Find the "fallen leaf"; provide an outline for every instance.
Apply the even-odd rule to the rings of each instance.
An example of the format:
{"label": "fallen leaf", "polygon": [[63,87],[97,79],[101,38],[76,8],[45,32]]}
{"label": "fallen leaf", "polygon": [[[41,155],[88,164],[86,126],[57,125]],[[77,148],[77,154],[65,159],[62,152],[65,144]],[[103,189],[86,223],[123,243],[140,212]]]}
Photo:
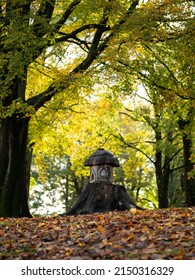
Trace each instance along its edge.
{"label": "fallen leaf", "polygon": [[191,260],[195,258],[195,242],[194,238],[195,234],[195,207],[189,208],[177,208],[153,210],[119,211],[86,215],[75,216],[31,218],[32,219],[22,218],[0,218],[0,259],[20,260],[29,259],[35,260],[62,259],[66,260],[75,259],[138,259],[142,260],[159,259],[181,259]]}

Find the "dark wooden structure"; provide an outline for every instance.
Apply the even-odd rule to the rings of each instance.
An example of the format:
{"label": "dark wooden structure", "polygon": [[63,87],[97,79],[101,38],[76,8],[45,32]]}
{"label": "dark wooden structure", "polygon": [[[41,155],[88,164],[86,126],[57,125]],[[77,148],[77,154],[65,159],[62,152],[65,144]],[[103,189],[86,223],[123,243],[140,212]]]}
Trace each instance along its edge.
{"label": "dark wooden structure", "polygon": [[88,183],[83,192],[82,192],[74,206],[68,211],[67,210],[66,215],[88,214],[98,212],[105,212],[109,211],[118,210],[122,211],[132,209],[130,208],[142,209],[132,202],[126,191],[124,186],[120,185],[116,185],[111,183],[105,183],[102,182],[98,183]]}
{"label": "dark wooden structure", "polygon": [[65,215],[71,215],[86,214],[98,212],[103,212],[116,210],[120,210],[122,211],[132,209],[130,208],[143,209],[134,203],[133,203],[126,191],[125,187],[121,185],[113,184],[113,167],[118,167],[119,165],[118,159],[110,152],[103,149],[99,149],[94,153],[85,161],[84,166],[90,166],[91,170],[90,175],[90,182],[86,186],[84,190],[80,195],[76,203],[72,206],[70,210],[65,213]]}

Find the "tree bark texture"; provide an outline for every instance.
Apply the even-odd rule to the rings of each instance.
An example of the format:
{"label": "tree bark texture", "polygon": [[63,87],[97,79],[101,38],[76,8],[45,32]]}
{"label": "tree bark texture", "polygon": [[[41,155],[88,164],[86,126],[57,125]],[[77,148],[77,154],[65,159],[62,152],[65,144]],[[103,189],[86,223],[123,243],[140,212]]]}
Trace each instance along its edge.
{"label": "tree bark texture", "polygon": [[183,176],[184,181],[183,183],[184,189],[186,206],[190,207],[191,206],[195,206],[195,178],[194,178],[190,176],[190,172],[193,170],[194,166],[193,162],[191,161],[192,149],[192,140],[190,139],[185,135],[183,137],[184,164],[184,178]]}
{"label": "tree bark texture", "polygon": [[107,183],[88,183],[84,190],[79,197],[77,201],[70,210],[65,213],[65,215],[71,215],[86,214],[98,212],[104,212],[116,210],[122,210],[120,211],[128,210],[132,208],[143,209],[132,202],[126,191],[124,186]]}
{"label": "tree bark texture", "polygon": [[[188,118],[187,120],[181,119],[179,120],[178,124],[182,133],[183,149],[184,164],[183,173],[184,173],[183,180],[183,185],[185,197],[185,202],[187,207],[195,206],[195,178],[189,175],[194,169],[194,164],[191,160],[192,156],[192,150],[193,144],[191,132],[191,119],[193,119],[194,113],[194,109],[192,108],[188,113]],[[187,132],[184,130],[187,129]]]}
{"label": "tree bark texture", "polygon": [[29,182],[25,179],[29,176],[27,176],[27,148],[28,128],[29,118],[19,118],[14,116],[1,119],[0,126],[0,216],[7,217],[31,217],[28,206],[28,187]]}
{"label": "tree bark texture", "polygon": [[[156,180],[157,184],[158,192],[158,202],[159,208],[168,208],[168,188],[170,173],[170,164],[166,158],[164,161],[164,167],[162,163],[163,161],[163,154],[161,149],[158,149],[158,147],[156,147],[156,151],[155,155],[156,157],[154,165],[155,165]],[[162,135],[161,130],[156,129],[155,132],[156,141],[158,144],[161,140],[162,142]]]}

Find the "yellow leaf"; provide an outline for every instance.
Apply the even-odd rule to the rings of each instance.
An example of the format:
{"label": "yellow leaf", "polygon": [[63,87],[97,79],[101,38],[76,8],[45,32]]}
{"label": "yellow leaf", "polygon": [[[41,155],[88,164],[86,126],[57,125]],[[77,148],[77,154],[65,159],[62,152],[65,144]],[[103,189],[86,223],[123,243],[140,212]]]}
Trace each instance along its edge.
{"label": "yellow leaf", "polygon": [[85,246],[85,244],[83,243],[79,243],[78,246],[81,247]]}
{"label": "yellow leaf", "polygon": [[126,240],[127,241],[131,240],[135,238],[135,236],[132,232],[132,234],[130,234]]}

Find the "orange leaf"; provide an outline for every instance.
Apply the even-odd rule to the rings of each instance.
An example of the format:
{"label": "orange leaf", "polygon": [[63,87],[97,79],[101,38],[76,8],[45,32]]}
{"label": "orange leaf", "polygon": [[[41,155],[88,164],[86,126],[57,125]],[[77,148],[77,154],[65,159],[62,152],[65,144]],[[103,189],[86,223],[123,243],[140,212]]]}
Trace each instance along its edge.
{"label": "orange leaf", "polygon": [[190,213],[186,212],[181,215],[183,217],[189,217],[190,215]]}
{"label": "orange leaf", "polygon": [[103,232],[104,230],[102,226],[103,225],[98,225],[97,229],[98,227],[98,231]]}
{"label": "orange leaf", "polygon": [[97,220],[104,220],[104,216],[103,215],[99,215],[97,218]]}

